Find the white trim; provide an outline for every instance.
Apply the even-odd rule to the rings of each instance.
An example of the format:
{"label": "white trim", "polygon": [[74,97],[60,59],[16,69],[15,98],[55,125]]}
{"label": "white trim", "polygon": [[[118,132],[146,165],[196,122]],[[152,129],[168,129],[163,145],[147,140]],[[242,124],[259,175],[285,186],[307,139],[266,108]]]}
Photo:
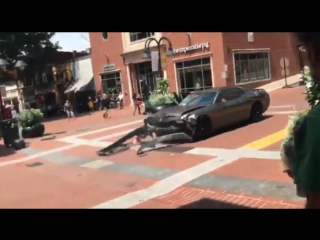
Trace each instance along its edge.
{"label": "white trim", "polygon": [[270,49],[271,48],[257,48],[255,49],[232,49],[232,52],[238,52],[245,53],[260,52],[264,52],[268,51],[269,53]]}
{"label": "white trim", "polygon": [[121,69],[116,69],[114,70],[113,70],[105,72],[101,72],[99,73],[100,77],[102,75],[113,74],[111,73],[121,72]]}
{"label": "white trim", "polygon": [[205,58],[211,56],[212,56],[212,52],[204,52],[206,53],[196,54],[198,55],[186,56],[178,58],[175,58],[171,60],[175,63],[178,62],[180,62],[189,61],[201,58]]}
{"label": "white trim", "polygon": [[211,69],[212,83],[212,87],[215,87],[215,80],[214,76],[213,63],[213,55],[211,55],[210,58],[210,65]]}
{"label": "white trim", "polygon": [[[271,59],[270,48],[260,48],[256,49],[233,49],[232,52],[233,69],[234,77],[234,82],[235,86],[248,84],[252,83],[269,81],[272,79],[271,72]],[[256,53],[264,53],[264,52],[268,53],[269,71],[269,78],[265,79],[259,79],[252,81],[237,83],[236,80],[235,61],[235,54],[239,54]]]}
{"label": "white trim", "polygon": [[130,106],[134,105],[133,104],[132,95],[133,95],[132,86],[132,81],[130,72],[130,68],[129,64],[126,64],[127,79],[129,88],[129,94],[130,102]]}

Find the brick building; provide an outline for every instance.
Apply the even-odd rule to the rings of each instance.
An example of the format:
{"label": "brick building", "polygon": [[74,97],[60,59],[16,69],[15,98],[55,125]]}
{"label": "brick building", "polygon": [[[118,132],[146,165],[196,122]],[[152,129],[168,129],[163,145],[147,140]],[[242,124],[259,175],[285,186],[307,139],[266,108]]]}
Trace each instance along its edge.
{"label": "brick building", "polygon": [[[107,92],[111,89],[118,89],[129,94],[125,102],[129,104],[133,92],[141,92],[141,83],[145,82],[152,91],[159,73],[152,73],[151,59],[143,59],[146,40],[150,37],[156,38],[167,37],[171,42],[174,54],[166,58],[165,53],[169,45],[165,40],[161,42],[161,59],[163,70],[163,77],[170,80],[170,90],[176,92],[187,92],[195,89],[222,86],[243,85],[249,87],[257,87],[282,78],[284,73],[280,63],[281,58],[287,58],[287,76],[296,75],[300,71],[299,60],[299,55],[297,47],[297,42],[292,33],[270,32],[256,32],[252,33],[244,32],[193,32],[189,33],[181,32],[112,32],[108,33],[92,32],[90,38],[92,53],[92,63],[96,87],[99,92]],[[150,45],[150,51],[158,51],[154,40]]]}

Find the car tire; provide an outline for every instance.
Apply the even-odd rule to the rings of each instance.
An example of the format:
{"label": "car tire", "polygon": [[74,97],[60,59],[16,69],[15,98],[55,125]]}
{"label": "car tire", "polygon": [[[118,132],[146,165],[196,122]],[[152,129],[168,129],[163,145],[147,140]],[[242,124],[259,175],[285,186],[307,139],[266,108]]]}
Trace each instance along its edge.
{"label": "car tire", "polygon": [[199,141],[204,139],[210,135],[211,131],[211,120],[206,116],[200,116],[197,121],[196,125],[193,127],[192,132],[192,137],[193,141]]}
{"label": "car tire", "polygon": [[254,103],[251,109],[250,116],[250,121],[253,122],[258,122],[262,120],[263,112],[263,107],[261,103],[259,102],[255,102],[257,103]]}

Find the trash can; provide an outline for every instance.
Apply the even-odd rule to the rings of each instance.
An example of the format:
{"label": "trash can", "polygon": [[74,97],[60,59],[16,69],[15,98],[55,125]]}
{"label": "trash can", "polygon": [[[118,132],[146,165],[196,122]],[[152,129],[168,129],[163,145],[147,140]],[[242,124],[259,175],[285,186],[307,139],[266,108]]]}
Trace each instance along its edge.
{"label": "trash can", "polygon": [[1,123],[1,128],[3,140],[6,147],[8,147],[12,146],[15,141],[20,139],[19,128],[16,119],[11,119],[7,120],[2,120]]}

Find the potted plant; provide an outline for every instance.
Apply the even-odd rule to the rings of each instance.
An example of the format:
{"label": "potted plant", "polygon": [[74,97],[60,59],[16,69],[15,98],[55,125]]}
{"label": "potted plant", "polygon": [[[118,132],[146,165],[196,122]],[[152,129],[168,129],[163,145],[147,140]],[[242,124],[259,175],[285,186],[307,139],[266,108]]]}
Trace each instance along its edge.
{"label": "potted plant", "polygon": [[149,112],[153,113],[157,112],[162,109],[165,108],[177,105],[174,94],[170,93],[169,90],[169,80],[165,79],[157,79],[157,83],[156,90],[152,92],[149,98],[145,103],[146,111]]}
{"label": "potted plant", "polygon": [[44,125],[41,123],[43,118],[43,113],[38,109],[31,109],[29,110],[23,110],[20,115],[20,116],[17,117],[19,124],[22,128],[22,137],[25,138],[31,138],[43,136],[45,129]]}

